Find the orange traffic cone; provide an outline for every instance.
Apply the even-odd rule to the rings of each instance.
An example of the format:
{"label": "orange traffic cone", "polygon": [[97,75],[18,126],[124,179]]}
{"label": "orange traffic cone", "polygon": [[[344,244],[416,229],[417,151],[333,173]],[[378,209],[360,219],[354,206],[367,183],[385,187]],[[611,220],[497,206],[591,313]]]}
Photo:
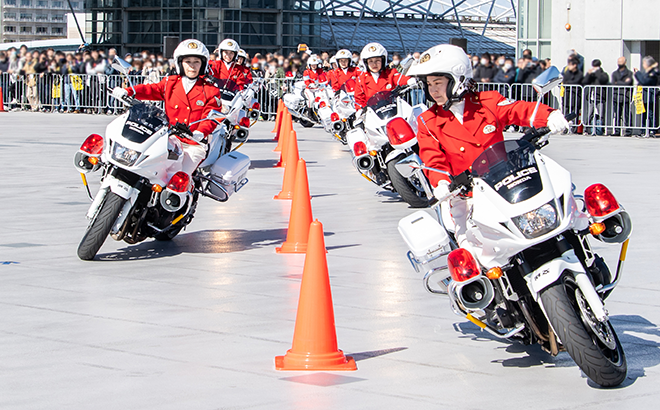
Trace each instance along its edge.
{"label": "orange traffic cone", "polygon": [[278,195],[273,198],[275,199],[293,199],[293,192],[295,185],[295,180],[299,156],[296,135],[295,131],[291,131],[289,141],[287,145],[287,161],[285,166],[282,191]]}
{"label": "orange traffic cone", "polygon": [[357,369],[354,359],[345,355],[338,347],[334,319],[333,305],[325,249],[322,224],[318,220],[311,223],[299,300],[292,347],[284,356],[276,356],[275,361],[275,366],[277,370],[347,371]]}
{"label": "orange traffic cone", "polygon": [[1,86],[0,88],[0,112],[4,112],[3,96],[3,90]]}
{"label": "orange traffic cone", "polygon": [[278,121],[282,120],[281,119],[281,114],[283,102],[282,99],[279,99],[276,113],[275,126],[273,130],[270,132],[274,133],[278,131]]}
{"label": "orange traffic cone", "polygon": [[288,152],[288,148],[292,131],[287,122],[283,120],[284,121],[280,139],[279,143],[281,144],[280,157],[278,162],[274,167],[284,167],[286,163]]}
{"label": "orange traffic cone", "polygon": [[297,166],[295,185],[286,240],[281,247],[276,248],[276,253],[305,253],[307,250],[310,224],[312,223],[312,212],[306,164],[304,159],[299,159]]}
{"label": "orange traffic cone", "polygon": [[283,115],[283,111],[279,114],[278,114],[275,120],[275,128],[274,132],[276,132],[276,136],[274,137],[274,141],[278,141],[279,142],[281,128]]}
{"label": "orange traffic cone", "polygon": [[273,151],[276,152],[281,152],[282,150],[283,142],[281,137],[284,136],[285,138],[288,134],[282,132],[287,132],[285,127],[289,127],[289,129],[293,129],[292,125],[291,116],[287,109],[285,108],[283,109],[280,124],[280,128],[277,135],[278,139],[278,144]]}

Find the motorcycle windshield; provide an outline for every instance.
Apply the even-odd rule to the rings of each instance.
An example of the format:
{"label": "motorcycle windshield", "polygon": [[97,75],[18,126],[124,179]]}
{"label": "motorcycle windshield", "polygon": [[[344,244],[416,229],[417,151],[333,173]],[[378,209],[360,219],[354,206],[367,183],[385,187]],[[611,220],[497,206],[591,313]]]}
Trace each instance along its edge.
{"label": "motorcycle windshield", "polygon": [[232,101],[236,94],[240,91],[240,87],[233,81],[229,79],[216,79],[216,83],[221,91],[221,99],[227,101]]}
{"label": "motorcycle windshield", "polygon": [[474,177],[480,178],[511,204],[518,203],[533,197],[542,191],[543,187],[536,160],[534,156],[535,147],[526,141],[517,140],[498,142],[487,149],[475,160],[472,166],[472,173]]}
{"label": "motorcycle windshield", "polygon": [[377,114],[380,119],[385,120],[396,116],[397,112],[396,95],[390,91],[381,91],[372,96],[367,102],[367,106],[373,110]]}
{"label": "motorcycle windshield", "polygon": [[130,141],[137,143],[143,143],[155,133],[164,127],[168,126],[169,122],[164,111],[154,105],[143,103],[139,103],[129,108],[128,113],[128,117],[124,125],[122,135]]}

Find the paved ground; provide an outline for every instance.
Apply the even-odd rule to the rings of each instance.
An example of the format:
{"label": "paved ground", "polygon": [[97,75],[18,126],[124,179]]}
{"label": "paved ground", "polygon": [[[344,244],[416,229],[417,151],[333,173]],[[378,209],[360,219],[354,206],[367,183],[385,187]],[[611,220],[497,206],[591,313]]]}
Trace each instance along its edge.
{"label": "paved ground", "polygon": [[[249,184],[225,205],[203,198],[193,224],[170,244],[148,242],[132,246],[108,240],[96,261],[84,263],[76,258],[76,247],[86,227],[85,213],[89,204],[72,163],[73,154],[88,133],[101,132],[112,118],[100,116],[3,113],[0,117],[0,409],[395,409],[404,408],[503,409],[520,408],[549,409],[656,408],[660,395],[657,386],[660,379],[660,249],[658,245],[660,186],[657,168],[660,140],[567,136],[555,137],[545,152],[572,171],[579,190],[594,182],[605,182],[629,210],[636,225],[623,282],[608,300],[608,307],[628,357],[629,377],[620,389],[605,390],[594,387],[564,352],[554,359],[536,348],[496,341],[450,311],[447,299],[427,294],[405,258],[406,249],[396,230],[398,220],[412,211],[405,204],[358,176],[344,147],[317,129],[299,130],[301,156],[308,161],[314,216],[324,223],[340,348],[358,359],[358,372],[275,372],[274,357],[285,353],[291,343],[304,256],[275,254],[274,247],[285,238],[290,203],[271,199],[280,189],[282,171],[271,168],[275,161],[270,123],[257,125],[249,143],[241,150],[254,160]],[[596,246],[614,265],[618,248]]]}

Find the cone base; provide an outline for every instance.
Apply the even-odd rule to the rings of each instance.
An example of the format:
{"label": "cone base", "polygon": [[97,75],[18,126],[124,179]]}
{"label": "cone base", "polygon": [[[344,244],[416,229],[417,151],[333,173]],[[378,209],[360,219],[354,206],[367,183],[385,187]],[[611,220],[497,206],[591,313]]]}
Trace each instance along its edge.
{"label": "cone base", "polygon": [[310,353],[306,354],[294,353],[290,350],[283,356],[277,356],[275,359],[275,366],[276,370],[287,371],[354,371],[358,369],[355,361],[351,356],[345,356],[341,349],[335,352],[323,354],[314,354]]}
{"label": "cone base", "polygon": [[293,192],[280,192],[278,195],[274,196],[274,199],[281,200],[289,200],[293,199]]}
{"label": "cone base", "polygon": [[281,147],[277,147],[272,151],[275,152],[281,152]]}
{"label": "cone base", "polygon": [[276,247],[276,253],[306,253],[307,249],[307,243],[303,243],[297,242],[299,243],[284,242],[281,247]]}

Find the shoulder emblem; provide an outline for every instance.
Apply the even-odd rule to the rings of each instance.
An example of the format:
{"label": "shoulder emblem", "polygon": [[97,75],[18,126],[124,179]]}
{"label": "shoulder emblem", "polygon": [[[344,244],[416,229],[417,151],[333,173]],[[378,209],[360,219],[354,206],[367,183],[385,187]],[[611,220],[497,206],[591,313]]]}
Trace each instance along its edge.
{"label": "shoulder emblem", "polygon": [[200,100],[197,100],[196,103],[197,106],[204,106],[204,102]]}
{"label": "shoulder emblem", "polygon": [[495,130],[496,132],[496,128],[494,125],[490,124],[489,124],[484,127],[483,132],[485,134],[489,134],[494,132]]}
{"label": "shoulder emblem", "polygon": [[516,100],[508,99],[508,98],[498,103],[497,106],[505,106],[510,105],[516,102]]}

